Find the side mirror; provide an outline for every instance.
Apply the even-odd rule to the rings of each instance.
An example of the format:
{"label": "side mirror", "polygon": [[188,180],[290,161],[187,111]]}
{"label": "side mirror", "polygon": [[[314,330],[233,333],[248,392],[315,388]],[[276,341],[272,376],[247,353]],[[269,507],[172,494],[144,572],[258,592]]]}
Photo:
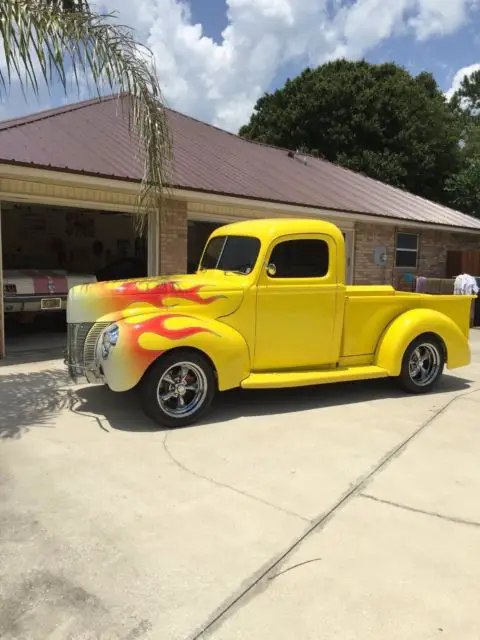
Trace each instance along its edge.
{"label": "side mirror", "polygon": [[277,271],[276,266],[275,264],[271,263],[266,266],[266,268],[267,274],[272,277],[274,277],[275,276]]}

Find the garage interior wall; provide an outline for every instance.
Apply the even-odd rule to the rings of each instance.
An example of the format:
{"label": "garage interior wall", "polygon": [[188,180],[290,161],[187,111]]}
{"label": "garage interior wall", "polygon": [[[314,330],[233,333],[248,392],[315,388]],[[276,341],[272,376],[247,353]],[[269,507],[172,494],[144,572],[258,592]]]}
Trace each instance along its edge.
{"label": "garage interior wall", "polygon": [[[136,240],[133,219],[130,215],[74,209],[4,203],[2,212],[3,228],[3,268],[65,268],[68,272],[91,273],[119,257],[132,256],[146,252],[142,240]],[[101,241],[102,253],[97,256],[92,245]]]}

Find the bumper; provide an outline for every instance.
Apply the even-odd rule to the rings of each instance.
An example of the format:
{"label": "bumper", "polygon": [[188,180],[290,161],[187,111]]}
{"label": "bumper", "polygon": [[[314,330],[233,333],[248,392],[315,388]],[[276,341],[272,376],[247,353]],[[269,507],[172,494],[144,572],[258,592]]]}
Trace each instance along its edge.
{"label": "bumper", "polygon": [[86,383],[95,384],[105,384],[103,373],[101,371],[90,369],[69,360],[67,350],[66,348],[64,354],[64,365],[66,366],[69,378],[73,383],[78,384]]}
{"label": "bumper", "polygon": [[23,312],[38,313],[65,311],[67,304],[67,294],[55,296],[44,296],[38,295],[4,296],[4,313],[21,313]]}

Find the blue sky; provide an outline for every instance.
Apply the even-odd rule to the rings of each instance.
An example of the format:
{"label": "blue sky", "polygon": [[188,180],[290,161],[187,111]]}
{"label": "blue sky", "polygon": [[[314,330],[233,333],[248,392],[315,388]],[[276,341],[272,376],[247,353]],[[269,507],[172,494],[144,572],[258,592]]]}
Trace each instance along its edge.
{"label": "blue sky", "polygon": [[[459,83],[463,73],[480,65],[480,4],[478,0],[101,0],[96,9],[118,12],[119,21],[134,28],[140,40],[147,44],[153,52],[164,94],[170,107],[235,132],[248,120],[257,99],[265,92],[282,86],[287,77],[295,77],[307,64],[314,66],[334,57],[365,58],[372,62],[395,61],[416,74],[423,70],[432,71],[444,92]],[[50,96],[44,91],[39,102],[31,99],[26,105],[16,84],[0,106],[0,119],[65,103],[63,93],[56,88]],[[78,99],[75,91],[67,98],[72,102]],[[80,97],[90,97],[84,88]]]}
{"label": "blue sky", "polygon": [[[451,86],[456,72],[460,69],[480,62],[480,12],[472,16],[472,21],[451,35],[437,36],[426,42],[418,42],[412,34],[388,39],[366,53],[365,58],[372,63],[392,61],[404,66],[413,74],[417,74],[424,70],[431,71],[442,89],[446,92]],[[193,22],[204,25],[204,33],[220,44],[222,31],[228,25],[226,0],[189,0]],[[274,89],[282,86],[287,78],[296,76],[302,69],[302,64],[292,63],[280,69],[270,87]]]}

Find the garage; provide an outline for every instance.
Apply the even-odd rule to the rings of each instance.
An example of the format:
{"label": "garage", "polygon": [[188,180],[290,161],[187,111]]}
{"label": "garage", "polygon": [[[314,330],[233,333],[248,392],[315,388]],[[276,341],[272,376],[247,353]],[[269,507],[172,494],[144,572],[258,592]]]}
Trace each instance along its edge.
{"label": "garage", "polygon": [[107,280],[146,276],[148,271],[146,234],[136,232],[134,216],[130,214],[74,208],[30,204],[2,201],[1,215],[5,335],[6,355],[34,351],[60,350],[64,346],[66,297],[69,289],[78,284]]}
{"label": "garage", "polygon": [[[6,355],[13,356],[28,353],[61,353],[65,344],[66,321],[66,296],[71,286],[98,281],[144,277],[149,274],[147,229],[141,234],[136,230],[134,214],[10,201],[2,201],[1,206],[5,340]],[[196,220],[188,222],[187,272],[195,273],[208,237],[222,223]]]}
{"label": "garage", "polygon": [[207,241],[212,232],[222,224],[203,221],[188,221],[188,234],[187,238],[188,242],[187,253],[187,273],[195,273]]}

